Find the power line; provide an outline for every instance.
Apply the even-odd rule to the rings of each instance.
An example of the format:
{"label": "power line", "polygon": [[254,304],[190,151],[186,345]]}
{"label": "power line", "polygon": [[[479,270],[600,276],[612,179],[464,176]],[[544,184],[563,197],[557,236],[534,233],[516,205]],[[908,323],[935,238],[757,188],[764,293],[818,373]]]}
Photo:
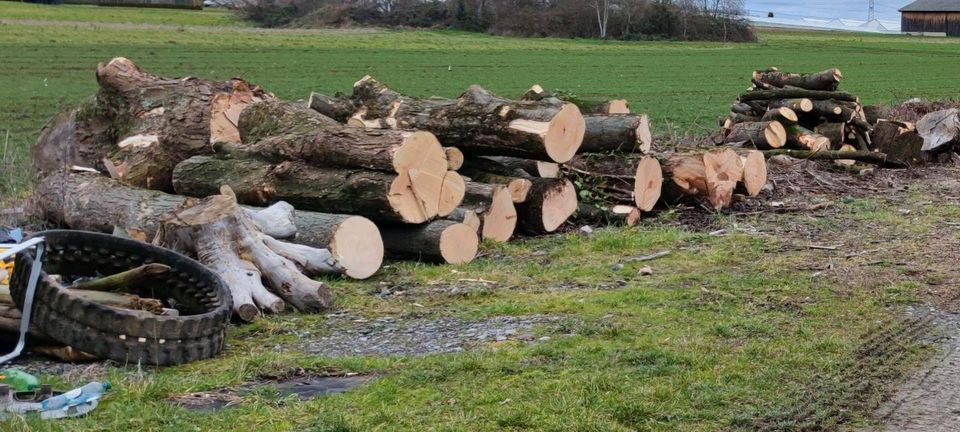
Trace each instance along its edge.
{"label": "power line", "polygon": [[868,9],[868,15],[867,22],[872,21],[877,19],[875,0],[869,0]]}

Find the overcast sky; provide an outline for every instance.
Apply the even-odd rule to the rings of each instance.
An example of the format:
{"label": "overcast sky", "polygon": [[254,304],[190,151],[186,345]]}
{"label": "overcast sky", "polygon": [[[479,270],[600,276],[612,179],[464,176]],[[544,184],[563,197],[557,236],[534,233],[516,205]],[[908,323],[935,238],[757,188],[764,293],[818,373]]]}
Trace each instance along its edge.
{"label": "overcast sky", "polygon": [[[786,18],[841,18],[866,20],[869,0],[745,0],[745,6],[750,15],[760,15],[772,11],[776,16]],[[880,20],[900,21],[898,9],[912,2],[912,0],[876,0],[876,9]]]}

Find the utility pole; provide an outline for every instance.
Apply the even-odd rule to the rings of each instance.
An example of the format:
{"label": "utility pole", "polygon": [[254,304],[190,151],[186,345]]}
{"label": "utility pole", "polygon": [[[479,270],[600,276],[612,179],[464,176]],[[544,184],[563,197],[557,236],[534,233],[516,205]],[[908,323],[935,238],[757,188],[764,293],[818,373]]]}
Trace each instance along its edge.
{"label": "utility pole", "polygon": [[875,4],[875,0],[869,0],[868,9],[868,21],[872,21],[877,19]]}

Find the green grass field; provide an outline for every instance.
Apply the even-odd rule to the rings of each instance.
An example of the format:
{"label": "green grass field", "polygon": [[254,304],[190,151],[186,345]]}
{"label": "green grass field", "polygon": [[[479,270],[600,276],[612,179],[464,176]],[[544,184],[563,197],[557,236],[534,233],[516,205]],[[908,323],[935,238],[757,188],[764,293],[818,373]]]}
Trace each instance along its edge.
{"label": "green grass field", "polygon": [[[952,207],[926,205],[932,198],[920,190],[894,200],[846,200],[826,219],[714,216],[731,235],[714,236],[677,229],[669,212],[633,230],[603,230],[588,238],[574,234],[485,247],[485,257],[463,267],[395,264],[369,282],[331,281],[341,307],[365,316],[485,318],[489,316],[547,314],[567,317],[572,323],[539,344],[490,344],[470,353],[393,358],[320,358],[298,351],[299,335],[308,330],[314,337],[332,332],[323,316],[286,315],[231,329],[227,352],[217,359],[157,370],[133,367],[108,370],[116,386],[95,414],[79,421],[45,422],[33,418],[0,425],[2,430],[107,430],[170,431],[295,430],[328,431],[518,430],[595,431],[840,430],[867,422],[872,409],[893,381],[931,351],[906,338],[865,356],[865,333],[894,334],[913,325],[895,318],[889,311],[917,300],[918,284],[895,266],[869,268],[884,275],[865,283],[815,275],[824,255],[802,246],[821,238],[871,248],[842,222],[859,225],[882,219],[878,238],[908,238],[891,246],[890,254],[917,249],[940,219],[957,217]],[[787,70],[810,71],[839,66],[844,72],[843,88],[859,94],[866,103],[886,103],[916,97],[956,97],[960,45],[955,40],[825,33],[763,32],[757,44],[681,43],[630,43],[544,39],[516,39],[440,31],[265,31],[247,28],[224,13],[77,7],[46,7],[0,1],[0,144],[3,150],[0,202],[29,193],[31,178],[29,149],[45,119],[95,91],[94,66],[117,55],[131,58],[148,71],[173,76],[193,75],[223,79],[239,75],[286,99],[305,99],[311,91],[348,91],[352,83],[367,73],[410,95],[453,97],[475,82],[505,96],[516,96],[534,83],[588,97],[629,98],[635,110],[650,113],[656,131],[700,134],[712,129],[755,68],[775,65]],[[305,402],[249,394],[238,407],[207,413],[189,412],[165,402],[173,395],[239,385],[258,376],[299,369],[370,373],[378,378],[351,393]],[[803,241],[766,234],[739,234],[738,227],[771,228],[799,222],[821,236]],[[458,295],[438,295],[426,287],[461,283],[462,278],[496,281],[494,288]],[[662,250],[674,253],[653,263],[654,277],[637,277],[638,262],[613,273],[612,264]],[[376,297],[381,283],[406,287],[406,296]],[[914,209],[909,220],[898,210]],[[44,377],[66,386],[62,377]],[[553,287],[579,287],[554,293]]]}

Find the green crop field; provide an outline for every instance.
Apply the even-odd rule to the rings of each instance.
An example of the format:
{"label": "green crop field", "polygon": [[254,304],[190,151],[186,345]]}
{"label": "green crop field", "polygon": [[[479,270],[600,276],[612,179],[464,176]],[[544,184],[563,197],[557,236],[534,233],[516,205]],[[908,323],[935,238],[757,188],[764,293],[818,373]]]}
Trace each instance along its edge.
{"label": "green crop field", "polygon": [[[712,215],[714,229],[727,229],[728,235],[711,235],[679,229],[676,213],[668,212],[634,230],[602,230],[588,237],[573,233],[484,248],[484,257],[465,267],[395,264],[368,282],[331,281],[341,307],[372,321],[380,317],[477,320],[497,316],[559,316],[563,325],[537,327],[538,343],[489,343],[466,353],[402,357],[316,357],[302,352],[304,341],[337,332],[323,316],[290,314],[231,329],[226,353],[217,359],[158,370],[134,365],[107,368],[104,374],[117,385],[94,414],[81,420],[45,422],[32,418],[0,424],[2,430],[136,430],[140,431],[275,430],[331,431],[516,430],[596,431],[839,430],[869,422],[870,413],[894,381],[932,351],[912,341],[923,330],[889,312],[917,300],[921,282],[895,264],[903,251],[918,251],[929,238],[956,238],[934,235],[942,218],[957,218],[955,206],[929,206],[932,192],[920,187],[889,200],[842,198],[827,219]],[[264,30],[249,28],[223,12],[39,6],[0,1],[0,203],[29,194],[32,175],[28,152],[46,119],[96,91],[95,65],[117,55],[131,58],[147,71],[169,76],[242,77],[285,99],[305,99],[311,91],[344,92],[366,73],[409,95],[454,97],[473,83],[505,96],[518,96],[533,83],[591,98],[628,98],[634,110],[649,113],[657,133],[702,134],[711,130],[739,91],[747,87],[751,70],[775,65],[792,72],[842,68],[844,89],[858,93],[865,103],[889,103],[914,97],[939,98],[959,96],[960,43],[955,40],[852,34],[763,31],[755,44],[515,39],[445,31],[327,30]],[[274,398],[266,390],[242,393],[237,407],[195,413],[168,403],[169,397],[236,386],[260,377],[302,370],[370,374],[372,381],[349,393],[307,401]],[[856,250],[877,249],[846,226],[874,225],[870,235],[891,243],[882,263],[853,274],[830,275],[822,252],[804,247],[811,242],[845,243]],[[652,263],[654,276],[638,277],[639,264],[628,259],[663,250],[673,253]],[[770,234],[797,223],[814,233],[802,240]],[[438,289],[480,280],[491,283],[454,293]],[[877,261],[877,256],[846,259],[838,252],[836,266]],[[77,384],[80,378],[44,375],[55,384]],[[887,335],[891,345],[878,346],[868,334]],[[404,295],[378,295],[385,286]]]}

